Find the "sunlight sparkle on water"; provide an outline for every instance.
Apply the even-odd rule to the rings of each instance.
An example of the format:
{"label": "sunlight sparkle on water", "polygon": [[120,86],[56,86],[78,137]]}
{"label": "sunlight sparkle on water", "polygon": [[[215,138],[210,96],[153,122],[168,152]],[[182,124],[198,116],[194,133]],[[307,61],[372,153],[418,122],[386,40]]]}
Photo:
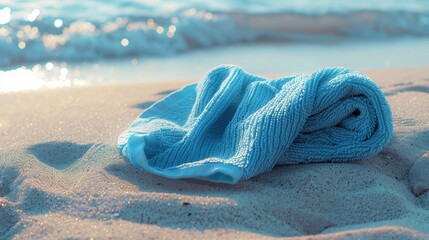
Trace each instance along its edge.
{"label": "sunlight sparkle on water", "polygon": [[156,29],[157,33],[162,34],[164,32],[164,28],[160,26],[159,25]]}
{"label": "sunlight sparkle on water", "polygon": [[57,28],[58,28],[62,27],[63,23],[64,22],[60,19],[56,19],[54,22],[54,26]]}
{"label": "sunlight sparkle on water", "polygon": [[44,85],[43,81],[38,77],[36,73],[28,69],[19,68],[9,71],[0,71],[0,93],[4,93],[11,92],[26,90],[36,90],[40,88]]}
{"label": "sunlight sparkle on water", "polygon": [[[60,59],[66,61],[73,60],[91,60],[102,59],[108,56],[114,58],[128,56],[131,52],[136,55],[143,55],[147,51],[152,52],[156,55],[168,52],[174,53],[192,48],[187,42],[189,37],[193,39],[193,34],[185,30],[195,25],[199,27],[199,22],[204,21],[204,16],[209,19],[216,16],[207,12],[193,8],[186,9],[169,14],[128,18],[120,16],[109,18],[105,21],[97,19],[76,17],[72,14],[52,14],[50,9],[37,5],[31,4],[24,9],[19,9],[12,5],[8,7],[0,8],[0,23],[5,25],[0,25],[0,67],[7,66],[14,66],[18,63],[24,64],[31,62],[42,64],[45,70],[46,61],[54,62]],[[211,36],[207,38],[197,38],[196,42],[203,41],[204,46],[212,44]],[[12,51],[2,51],[3,46]]]}
{"label": "sunlight sparkle on water", "polygon": [[54,64],[52,62],[48,62],[45,64],[45,68],[50,71],[51,70],[54,68]]}
{"label": "sunlight sparkle on water", "polygon": [[24,34],[23,31],[18,31],[16,34],[17,37],[19,38],[23,38]]}
{"label": "sunlight sparkle on water", "polygon": [[0,30],[0,35],[4,36],[2,37],[7,37],[8,36],[10,31],[6,28],[1,27]]}
{"label": "sunlight sparkle on water", "polygon": [[170,38],[171,38],[173,37],[175,32],[176,32],[176,26],[174,25],[170,25],[168,28],[167,36]]}
{"label": "sunlight sparkle on water", "polygon": [[31,22],[34,22],[40,14],[40,10],[36,8],[37,9],[33,9],[31,13],[27,16],[27,20]]}
{"label": "sunlight sparkle on water", "polygon": [[11,9],[7,7],[6,7],[2,9],[0,9],[0,24],[5,24],[9,23],[9,22],[11,19]]}
{"label": "sunlight sparkle on water", "polygon": [[18,46],[20,49],[24,49],[26,47],[26,43],[22,41],[21,40],[18,44]]}
{"label": "sunlight sparkle on water", "polygon": [[6,71],[0,70],[0,94],[3,93],[44,89],[51,89],[75,86],[80,86],[88,84],[88,81],[81,80],[78,73],[77,75],[75,70],[69,70],[66,63],[59,63],[47,62],[44,67],[40,63],[28,68],[24,66],[14,69]]}
{"label": "sunlight sparkle on water", "polygon": [[147,20],[147,23],[149,27],[153,28],[155,25],[154,20],[150,18],[150,19]]}
{"label": "sunlight sparkle on water", "polygon": [[63,67],[63,68],[60,69],[60,74],[63,75],[67,75],[68,73],[68,69]]}
{"label": "sunlight sparkle on water", "polygon": [[128,46],[129,42],[130,41],[126,38],[123,38],[121,41],[121,45],[124,47]]}
{"label": "sunlight sparkle on water", "polygon": [[176,30],[176,26],[172,25],[170,25],[168,29],[168,31],[174,33]]}

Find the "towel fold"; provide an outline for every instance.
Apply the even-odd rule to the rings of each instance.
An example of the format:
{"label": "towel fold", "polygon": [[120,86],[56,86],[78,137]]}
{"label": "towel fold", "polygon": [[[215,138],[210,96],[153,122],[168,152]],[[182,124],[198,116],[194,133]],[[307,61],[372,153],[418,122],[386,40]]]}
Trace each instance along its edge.
{"label": "towel fold", "polygon": [[315,162],[340,162],[361,159],[378,153],[392,138],[392,120],[390,108],[383,94],[374,82],[361,73],[342,68],[321,69],[310,75],[298,75],[277,79],[269,80],[245,72],[237,66],[219,66],[208,73],[200,83],[189,85],[167,96],[144,111],[119,138],[119,150],[137,167],[168,178],[197,178],[215,182],[233,183],[270,170],[277,164],[293,164]]}

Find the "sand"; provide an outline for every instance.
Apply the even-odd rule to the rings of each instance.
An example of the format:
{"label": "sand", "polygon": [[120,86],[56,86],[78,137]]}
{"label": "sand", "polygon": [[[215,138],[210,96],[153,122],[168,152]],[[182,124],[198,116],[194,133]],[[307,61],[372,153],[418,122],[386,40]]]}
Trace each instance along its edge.
{"label": "sand", "polygon": [[377,156],[350,163],[324,163],[276,167],[273,171],[234,185],[215,184],[196,180],[169,180],[137,170],[119,155],[115,145],[118,136],[146,107],[166,94],[191,82],[140,83],[5,94],[0,95],[0,239],[28,239],[32,238],[53,239],[127,239],[132,238],[191,239],[210,238],[255,239],[281,237],[294,239],[379,238],[422,239],[429,238],[429,152],[429,68],[364,70],[384,91],[393,110],[395,136],[391,144]]}

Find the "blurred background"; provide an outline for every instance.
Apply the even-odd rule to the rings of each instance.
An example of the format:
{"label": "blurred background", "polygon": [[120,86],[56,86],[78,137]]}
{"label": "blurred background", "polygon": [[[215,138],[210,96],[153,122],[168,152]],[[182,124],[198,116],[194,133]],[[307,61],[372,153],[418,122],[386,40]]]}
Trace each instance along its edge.
{"label": "blurred background", "polygon": [[143,81],[198,80],[211,68],[221,64],[236,64],[253,73],[266,76],[276,76],[314,70],[321,67],[340,66],[358,69],[429,66],[429,2],[425,0],[364,0],[360,1],[326,0],[313,1],[307,0],[272,1],[258,0],[221,0],[217,1],[175,0],[146,0],[108,1],[96,0],[81,1],[73,0],[45,0],[41,1],[19,0],[1,0],[0,5],[0,93],[88,85]]}

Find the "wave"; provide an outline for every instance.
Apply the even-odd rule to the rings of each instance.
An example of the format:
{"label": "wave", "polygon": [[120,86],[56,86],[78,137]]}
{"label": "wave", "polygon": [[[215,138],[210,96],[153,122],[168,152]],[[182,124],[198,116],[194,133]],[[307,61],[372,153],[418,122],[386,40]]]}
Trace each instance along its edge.
{"label": "wave", "polygon": [[127,57],[160,56],[179,53],[198,48],[205,48],[222,45],[258,42],[286,42],[290,43],[311,42],[315,43],[367,39],[382,39],[406,36],[425,37],[429,36],[429,12],[404,11],[358,10],[346,12],[332,12],[317,14],[313,14],[293,12],[269,13],[241,12],[234,11],[222,12],[199,10],[192,8],[167,15],[145,16],[134,15],[123,17],[115,17],[106,21],[91,21],[68,19],[57,19],[53,17],[44,17],[32,22],[25,20],[13,20],[5,25],[0,25],[0,66],[7,66],[31,62],[50,61],[75,61]]}

